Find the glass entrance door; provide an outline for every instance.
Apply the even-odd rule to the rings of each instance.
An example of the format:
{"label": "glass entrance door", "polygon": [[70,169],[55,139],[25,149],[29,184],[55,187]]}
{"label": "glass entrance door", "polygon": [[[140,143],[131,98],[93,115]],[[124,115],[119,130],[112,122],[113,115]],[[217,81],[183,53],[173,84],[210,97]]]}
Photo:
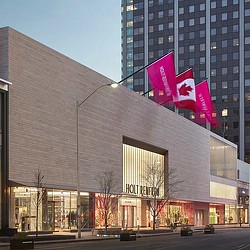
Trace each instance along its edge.
{"label": "glass entrance door", "polygon": [[133,206],[123,206],[123,225],[121,225],[125,228],[130,228],[135,227],[134,222],[134,216],[135,212],[134,214],[135,207]]}
{"label": "glass entrance door", "polygon": [[47,211],[48,217],[48,230],[53,230],[54,232],[55,228],[55,206],[53,201],[49,201],[48,204],[48,213]]}
{"label": "glass entrance door", "polygon": [[195,225],[198,226],[204,225],[204,210],[195,210]]}

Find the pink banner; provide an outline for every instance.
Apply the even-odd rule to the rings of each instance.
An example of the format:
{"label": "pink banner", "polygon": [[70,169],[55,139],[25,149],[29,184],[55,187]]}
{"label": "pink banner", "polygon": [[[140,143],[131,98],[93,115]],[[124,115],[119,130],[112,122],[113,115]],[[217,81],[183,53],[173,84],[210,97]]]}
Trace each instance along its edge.
{"label": "pink banner", "polygon": [[[213,128],[217,128],[221,126],[221,123],[217,115],[216,109],[215,108],[213,104],[212,122],[211,124],[210,122],[211,127]],[[202,124],[203,125],[207,123],[207,119],[204,114],[200,111],[201,112],[196,112],[195,117],[193,121],[198,124]]]}
{"label": "pink banner", "polygon": [[154,91],[154,98],[156,102],[160,104],[165,103],[167,103],[173,100],[173,96],[177,96],[176,95],[177,92],[175,79],[176,75],[174,61],[174,57],[173,52],[171,52],[165,56],[147,67],[148,77],[149,77],[152,88]]}
{"label": "pink banner", "polygon": [[209,90],[207,82],[207,79],[196,86],[196,103],[197,111],[199,111],[203,113],[208,121],[208,122],[212,123],[212,117],[213,107]]}
{"label": "pink banner", "polygon": [[196,121],[208,121],[211,125],[214,128],[219,126],[219,120],[213,104],[211,98],[208,86],[207,79],[196,86],[196,102],[197,112],[197,116],[199,116],[200,120],[199,119]]}

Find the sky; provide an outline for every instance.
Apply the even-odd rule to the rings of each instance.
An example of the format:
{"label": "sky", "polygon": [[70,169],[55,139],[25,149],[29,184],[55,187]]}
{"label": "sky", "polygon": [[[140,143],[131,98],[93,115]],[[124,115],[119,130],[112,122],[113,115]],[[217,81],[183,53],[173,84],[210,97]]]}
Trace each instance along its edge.
{"label": "sky", "polygon": [[0,0],[0,27],[8,26],[67,56],[88,67],[106,76],[115,81],[119,81],[121,76],[121,0]]}

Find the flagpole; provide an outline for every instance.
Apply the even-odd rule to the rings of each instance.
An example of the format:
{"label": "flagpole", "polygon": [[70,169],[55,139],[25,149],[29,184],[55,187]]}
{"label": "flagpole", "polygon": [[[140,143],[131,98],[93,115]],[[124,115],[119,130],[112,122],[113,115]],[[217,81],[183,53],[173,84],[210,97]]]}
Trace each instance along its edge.
{"label": "flagpole", "polygon": [[145,96],[147,94],[151,91],[155,89],[156,88],[153,88],[147,91],[142,94],[141,95],[141,96]]}
{"label": "flagpole", "polygon": [[[200,82],[195,86],[197,86],[204,82],[205,81],[206,81],[210,78],[206,78]],[[210,88],[209,89],[210,91]]]}
{"label": "flagpole", "polygon": [[183,74],[189,70],[194,68],[194,66],[190,66],[189,68],[183,71],[182,72],[177,74],[176,76],[178,76],[182,74]]}
{"label": "flagpole", "polygon": [[154,63],[161,59],[169,54],[175,50],[172,50],[170,51],[166,54],[162,56],[150,63],[144,66],[131,74],[119,81],[118,84],[119,84],[126,80],[137,73],[149,66]]}

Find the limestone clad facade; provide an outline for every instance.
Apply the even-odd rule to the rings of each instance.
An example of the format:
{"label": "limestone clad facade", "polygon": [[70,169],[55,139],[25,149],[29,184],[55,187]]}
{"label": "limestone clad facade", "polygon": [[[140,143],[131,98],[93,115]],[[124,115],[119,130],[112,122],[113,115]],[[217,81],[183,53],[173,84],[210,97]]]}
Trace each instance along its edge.
{"label": "limestone clad facade", "polygon": [[[0,77],[13,83],[9,90],[9,161],[8,165],[10,182],[12,187],[23,186],[34,187],[34,174],[38,167],[43,171],[45,187],[51,189],[76,191],[77,179],[76,155],[77,141],[76,102],[83,100],[100,86],[110,83],[112,80],[42,44],[6,26],[0,29]],[[123,188],[123,144],[126,139],[138,142],[133,146],[147,145],[147,149],[163,153],[167,158],[166,163],[167,167],[175,169],[178,177],[184,181],[180,184],[180,191],[175,198],[179,200],[198,202],[218,202],[222,204],[232,204],[234,200],[211,197],[210,192],[210,184],[211,180],[236,187],[235,179],[225,182],[219,177],[210,177],[210,142],[212,137],[225,143],[236,150],[236,146],[196,124],[173,112],[120,85],[115,89],[105,86],[93,94],[79,109],[79,148],[80,186],[81,192],[94,193],[100,192],[96,180],[101,171],[108,170],[114,171],[115,177],[119,184],[119,193],[127,193]]]}

